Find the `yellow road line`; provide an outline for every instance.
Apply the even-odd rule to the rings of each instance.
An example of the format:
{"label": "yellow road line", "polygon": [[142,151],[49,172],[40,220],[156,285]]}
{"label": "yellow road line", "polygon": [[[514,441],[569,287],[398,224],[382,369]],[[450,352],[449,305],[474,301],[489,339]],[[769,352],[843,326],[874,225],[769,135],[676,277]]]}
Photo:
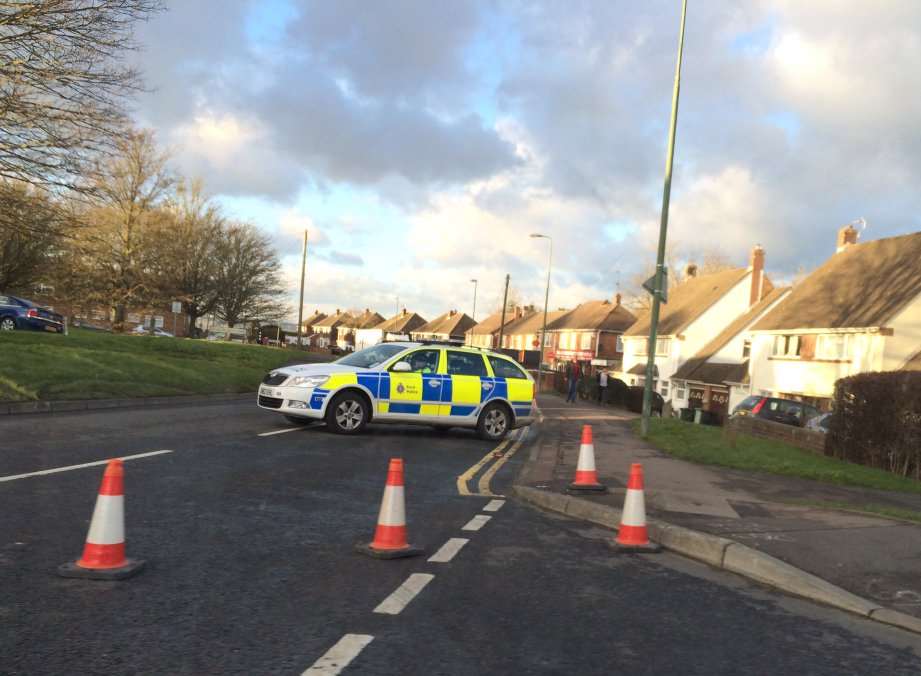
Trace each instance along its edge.
{"label": "yellow road line", "polygon": [[485,496],[494,497],[499,497],[492,493],[490,489],[490,482],[492,478],[501,468],[518,450],[527,436],[529,428],[521,428],[522,430],[517,439],[508,451],[501,457],[485,472],[478,482],[479,494]]}
{"label": "yellow road line", "polygon": [[497,457],[511,440],[511,437],[508,437],[495,448],[490,451],[475,464],[458,477],[456,482],[458,493],[465,496],[470,496],[471,494],[467,486],[467,482],[471,480],[480,470],[486,464]]}

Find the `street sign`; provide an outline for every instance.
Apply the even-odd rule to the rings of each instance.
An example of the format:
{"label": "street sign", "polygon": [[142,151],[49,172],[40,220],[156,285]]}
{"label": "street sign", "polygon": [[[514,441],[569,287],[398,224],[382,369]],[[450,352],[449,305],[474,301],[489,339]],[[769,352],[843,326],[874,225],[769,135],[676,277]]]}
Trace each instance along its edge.
{"label": "street sign", "polygon": [[[668,285],[667,272],[667,268],[664,268],[662,273],[663,289],[659,295],[662,303],[667,303],[667,291]],[[655,296],[656,295],[655,285],[656,277],[654,274],[641,285],[650,295]]]}
{"label": "street sign", "polygon": [[172,306],[171,310],[173,314],[178,314],[182,312],[182,306],[181,302],[177,301],[172,302]]}

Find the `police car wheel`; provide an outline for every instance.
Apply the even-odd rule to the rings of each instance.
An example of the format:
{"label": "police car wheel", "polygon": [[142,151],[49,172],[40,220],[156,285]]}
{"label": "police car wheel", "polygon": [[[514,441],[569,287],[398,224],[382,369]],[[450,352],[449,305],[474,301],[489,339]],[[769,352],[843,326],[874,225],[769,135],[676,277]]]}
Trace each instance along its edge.
{"label": "police car wheel", "polygon": [[366,425],[369,415],[368,402],[360,395],[346,392],[337,396],[328,406],[326,414],[326,421],[329,428],[333,431],[340,434],[352,434],[360,432]]}
{"label": "police car wheel", "polygon": [[481,414],[478,421],[477,428],[478,433],[481,438],[492,441],[496,441],[505,437],[509,430],[511,423],[511,418],[507,408],[500,404],[491,404],[484,409]]}

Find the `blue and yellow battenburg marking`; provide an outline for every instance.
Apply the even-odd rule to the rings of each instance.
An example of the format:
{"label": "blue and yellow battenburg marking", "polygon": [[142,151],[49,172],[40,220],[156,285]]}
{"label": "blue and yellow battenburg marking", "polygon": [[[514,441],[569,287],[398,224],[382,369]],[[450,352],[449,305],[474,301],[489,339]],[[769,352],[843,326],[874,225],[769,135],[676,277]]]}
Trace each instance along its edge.
{"label": "blue and yellow battenburg marking", "polygon": [[532,383],[524,379],[509,379],[496,377],[411,373],[368,372],[364,373],[337,373],[331,375],[322,388],[315,388],[309,404],[312,409],[320,410],[331,393],[348,385],[359,385],[368,391],[376,401],[377,413],[383,414],[387,413],[428,416],[469,416],[475,414],[482,405],[494,399],[503,399],[510,402],[516,416],[527,416],[531,414]]}

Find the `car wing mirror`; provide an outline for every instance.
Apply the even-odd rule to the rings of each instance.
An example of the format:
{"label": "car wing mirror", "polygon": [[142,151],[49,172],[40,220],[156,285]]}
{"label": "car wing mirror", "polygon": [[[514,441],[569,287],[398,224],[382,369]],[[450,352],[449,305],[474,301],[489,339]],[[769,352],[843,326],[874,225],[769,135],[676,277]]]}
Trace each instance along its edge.
{"label": "car wing mirror", "polygon": [[399,361],[390,369],[394,372],[399,372],[403,373],[408,372],[412,372],[412,366],[407,362],[403,361]]}

